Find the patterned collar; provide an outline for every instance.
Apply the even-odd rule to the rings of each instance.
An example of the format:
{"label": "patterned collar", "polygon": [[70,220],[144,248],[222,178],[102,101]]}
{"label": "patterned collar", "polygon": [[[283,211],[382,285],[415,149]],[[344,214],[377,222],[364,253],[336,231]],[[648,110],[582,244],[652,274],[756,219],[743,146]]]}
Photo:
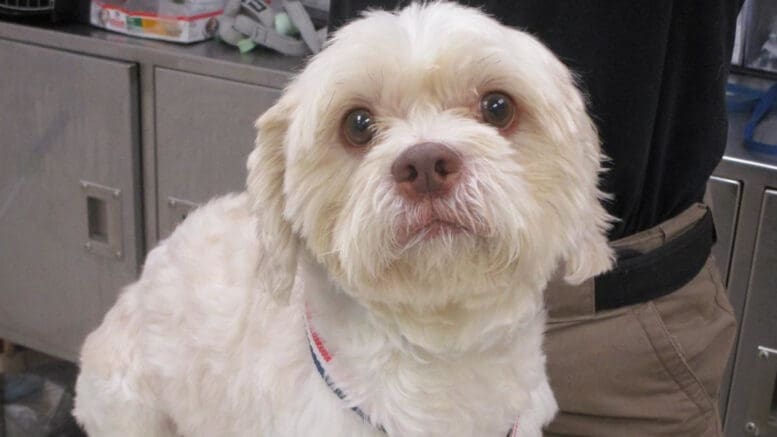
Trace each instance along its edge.
{"label": "patterned collar", "polygon": [[[332,353],[327,349],[325,344],[318,333],[312,325],[311,316],[311,312],[306,304],[305,309],[306,313],[305,324],[310,353],[316,369],[321,377],[337,397],[342,400],[347,401],[347,396],[334,382],[327,371],[327,368],[332,361],[333,357]],[[352,406],[351,410],[355,412],[361,419],[386,434],[386,432],[382,425],[374,422],[362,409],[357,406]],[[507,434],[507,437],[517,437],[518,422],[517,421]]]}

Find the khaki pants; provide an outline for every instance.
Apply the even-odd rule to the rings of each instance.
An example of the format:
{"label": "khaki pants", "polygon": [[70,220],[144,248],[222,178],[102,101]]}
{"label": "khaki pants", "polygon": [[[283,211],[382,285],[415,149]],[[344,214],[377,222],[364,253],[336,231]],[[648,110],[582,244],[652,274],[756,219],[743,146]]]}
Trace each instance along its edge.
{"label": "khaki pants", "polygon": [[[549,315],[546,348],[549,378],[560,408],[559,414],[546,430],[546,436],[722,436],[718,406],[720,382],[735,337],[735,319],[723,284],[711,257],[697,276],[679,290],[650,302],[595,313],[593,280],[576,287],[553,282],[546,292]],[[681,234],[701,219],[707,208],[699,203],[672,219],[653,228],[614,242],[613,246],[648,251]]]}

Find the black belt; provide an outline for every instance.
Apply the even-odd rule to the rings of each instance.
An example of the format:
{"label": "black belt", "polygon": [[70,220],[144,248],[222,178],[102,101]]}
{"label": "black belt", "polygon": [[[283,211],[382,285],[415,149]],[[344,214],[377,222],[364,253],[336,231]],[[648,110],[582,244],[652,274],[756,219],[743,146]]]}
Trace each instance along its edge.
{"label": "black belt", "polygon": [[708,209],[704,217],[690,229],[663,245],[644,254],[632,250],[620,251],[614,269],[595,278],[595,306],[597,311],[612,309],[649,301],[666,295],[678,289],[695,277],[704,265],[716,240],[716,235],[712,216]]}

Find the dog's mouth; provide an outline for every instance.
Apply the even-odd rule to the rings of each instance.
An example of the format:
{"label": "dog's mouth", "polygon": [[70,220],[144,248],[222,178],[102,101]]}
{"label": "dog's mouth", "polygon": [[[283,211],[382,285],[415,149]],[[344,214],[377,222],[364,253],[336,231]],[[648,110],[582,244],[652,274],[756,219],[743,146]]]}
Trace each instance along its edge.
{"label": "dog's mouth", "polygon": [[476,225],[481,221],[473,219],[473,215],[465,210],[453,209],[439,203],[430,201],[415,206],[402,216],[397,224],[396,231],[397,243],[402,247],[407,247],[439,238],[451,238],[461,235],[469,235],[482,234],[482,226]]}

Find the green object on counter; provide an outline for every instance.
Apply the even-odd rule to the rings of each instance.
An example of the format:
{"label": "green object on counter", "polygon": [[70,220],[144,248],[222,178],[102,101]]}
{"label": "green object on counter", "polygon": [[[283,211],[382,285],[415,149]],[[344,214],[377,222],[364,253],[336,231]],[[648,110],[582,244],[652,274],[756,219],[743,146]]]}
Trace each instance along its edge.
{"label": "green object on counter", "polygon": [[274,20],[274,24],[275,30],[279,33],[283,35],[291,36],[295,36],[299,34],[299,31],[287,13],[283,12],[275,14]]}
{"label": "green object on counter", "polygon": [[237,48],[238,46],[240,52],[242,53],[246,53],[252,50],[256,47],[256,45],[250,38],[246,38],[241,40],[237,42]]}

